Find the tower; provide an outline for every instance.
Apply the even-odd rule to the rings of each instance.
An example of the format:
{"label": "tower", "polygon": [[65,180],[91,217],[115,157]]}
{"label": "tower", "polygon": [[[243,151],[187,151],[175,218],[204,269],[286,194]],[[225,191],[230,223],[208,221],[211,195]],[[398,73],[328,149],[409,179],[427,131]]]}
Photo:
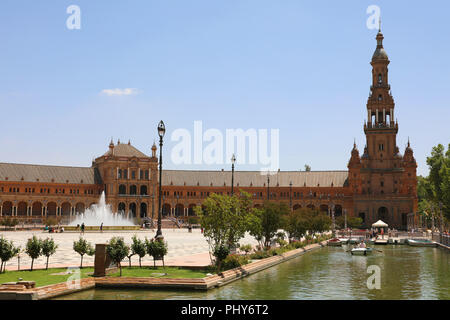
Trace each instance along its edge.
{"label": "tower", "polygon": [[392,227],[404,229],[407,225],[408,215],[415,212],[417,208],[416,177],[416,171],[417,165],[409,141],[404,156],[401,155],[397,144],[398,123],[394,117],[395,105],[389,82],[388,72],[389,58],[383,46],[384,37],[380,29],[376,37],[377,45],[370,63],[372,67],[372,80],[369,97],[366,104],[367,118],[364,122],[364,131],[366,138],[366,145],[361,159],[355,143],[353,148],[348,166],[349,170],[349,184],[354,193],[354,214],[362,218],[367,228],[374,222],[380,219],[387,223]]}

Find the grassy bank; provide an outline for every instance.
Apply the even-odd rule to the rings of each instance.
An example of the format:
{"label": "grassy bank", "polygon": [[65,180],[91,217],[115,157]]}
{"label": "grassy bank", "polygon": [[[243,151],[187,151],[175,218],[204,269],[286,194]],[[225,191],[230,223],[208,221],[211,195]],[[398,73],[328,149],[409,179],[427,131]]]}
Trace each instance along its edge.
{"label": "grassy bank", "polygon": [[[38,287],[65,282],[74,274],[67,273],[69,268],[53,268],[46,270],[20,271],[8,271],[0,274],[0,284],[8,282],[17,282],[20,278],[24,281],[36,281],[36,287]],[[81,269],[80,278],[85,278],[89,276],[93,273],[94,269],[89,267]],[[70,271],[75,272],[75,269],[70,269]]]}
{"label": "grassy bank", "polygon": [[[122,277],[144,277],[167,278],[201,278],[206,277],[207,271],[197,270],[193,270],[181,268],[173,267],[158,267],[155,269],[152,267],[141,267],[143,268],[135,267],[122,267]],[[120,273],[118,272],[107,275],[113,277],[119,277]]]}
{"label": "grassy bank", "polygon": [[[0,284],[8,282],[27,281],[36,281],[36,287],[40,287],[65,282],[74,274],[69,274],[67,268],[53,268],[47,270],[21,271],[7,271],[4,273],[0,274]],[[141,268],[137,267],[122,267],[122,277],[146,277],[169,278],[201,278],[206,277],[207,271],[186,269],[173,267],[159,267],[156,269],[145,267]],[[81,270],[80,278],[84,278],[92,276],[94,269],[91,267],[87,267],[82,269]],[[107,275],[111,277],[119,277],[119,272]],[[76,271],[71,268],[72,273]]]}

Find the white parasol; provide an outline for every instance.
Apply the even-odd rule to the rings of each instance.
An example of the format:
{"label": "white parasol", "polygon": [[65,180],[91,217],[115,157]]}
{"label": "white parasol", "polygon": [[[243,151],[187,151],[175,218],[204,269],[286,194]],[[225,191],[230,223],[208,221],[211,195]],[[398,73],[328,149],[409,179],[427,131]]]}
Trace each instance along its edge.
{"label": "white parasol", "polygon": [[381,220],[379,220],[371,225],[373,226],[372,227],[378,228],[382,227],[380,228],[388,227],[388,224],[387,224]]}

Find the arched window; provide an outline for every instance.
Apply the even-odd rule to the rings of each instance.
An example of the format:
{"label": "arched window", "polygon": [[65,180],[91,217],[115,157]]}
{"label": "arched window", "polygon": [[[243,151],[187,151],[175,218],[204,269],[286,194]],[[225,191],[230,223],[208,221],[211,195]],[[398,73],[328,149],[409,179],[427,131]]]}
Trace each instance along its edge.
{"label": "arched window", "polygon": [[130,188],[130,195],[136,195],[137,193],[137,189],[136,185],[131,185]]}
{"label": "arched window", "polygon": [[380,73],[378,76],[378,84],[381,84],[382,82],[382,76]]}
{"label": "arched window", "polygon": [[378,101],[382,101],[383,99],[382,95],[380,94],[378,97]]}
{"label": "arched window", "polygon": [[123,195],[126,194],[126,186],[124,185],[120,185],[119,188],[119,194]]}

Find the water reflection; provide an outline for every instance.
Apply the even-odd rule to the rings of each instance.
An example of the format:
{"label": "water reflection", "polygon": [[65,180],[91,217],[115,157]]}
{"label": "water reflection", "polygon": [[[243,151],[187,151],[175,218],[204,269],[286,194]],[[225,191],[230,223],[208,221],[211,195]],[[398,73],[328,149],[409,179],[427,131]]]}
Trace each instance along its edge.
{"label": "water reflection", "polygon": [[[169,299],[180,300],[185,299],[232,299],[236,300],[245,299],[263,300],[267,299],[286,300],[309,299],[363,299],[450,299],[450,282],[449,253],[437,248],[428,248],[412,247],[405,245],[395,246],[376,246],[381,252],[375,252],[369,256],[353,256],[347,252],[348,247],[328,247],[312,252],[307,253],[300,257],[237,281],[221,288],[207,291],[143,290],[110,290],[102,289],[86,291],[59,298],[62,299],[146,299],[150,300]],[[381,273],[381,289],[368,290],[366,282],[369,276],[366,269],[371,265],[376,265],[380,267]]]}

